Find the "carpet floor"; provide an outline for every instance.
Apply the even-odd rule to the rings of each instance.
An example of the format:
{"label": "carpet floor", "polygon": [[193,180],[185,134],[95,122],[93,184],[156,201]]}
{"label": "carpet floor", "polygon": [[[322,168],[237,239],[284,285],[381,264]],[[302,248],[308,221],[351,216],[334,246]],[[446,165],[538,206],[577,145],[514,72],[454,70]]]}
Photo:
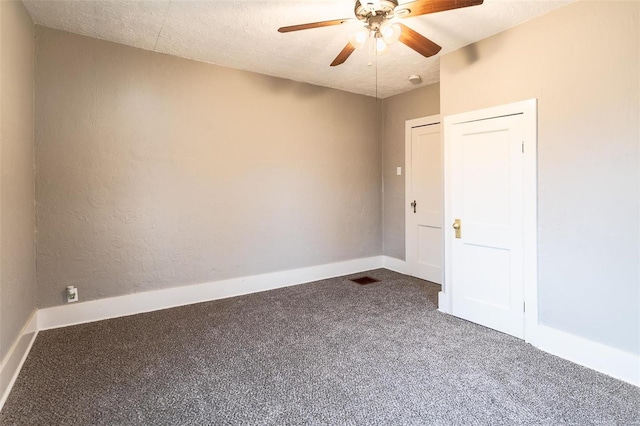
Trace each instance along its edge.
{"label": "carpet floor", "polygon": [[381,282],[361,286],[343,277],[261,293],[42,332],[38,336],[0,416],[1,425],[296,425],[304,424],[371,425],[640,425],[640,389],[535,349],[521,340],[436,311],[437,285],[382,269],[367,273]]}

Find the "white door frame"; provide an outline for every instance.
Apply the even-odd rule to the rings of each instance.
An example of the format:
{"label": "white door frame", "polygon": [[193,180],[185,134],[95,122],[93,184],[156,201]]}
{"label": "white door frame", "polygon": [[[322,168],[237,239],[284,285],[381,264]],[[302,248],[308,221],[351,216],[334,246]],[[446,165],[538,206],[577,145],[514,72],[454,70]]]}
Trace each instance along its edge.
{"label": "white door frame", "polygon": [[[411,276],[417,265],[411,265],[409,261],[409,249],[408,245],[410,229],[408,225],[410,220],[410,214],[409,200],[412,193],[412,184],[411,180],[412,172],[411,166],[412,160],[412,128],[438,124],[442,124],[441,116],[439,114],[408,120],[405,121],[405,195],[404,199],[405,203],[404,207],[405,215],[405,258],[407,270]],[[443,145],[442,130],[440,139],[441,147],[441,151]]]}
{"label": "white door frame", "polygon": [[524,331],[525,341],[534,343],[538,320],[537,233],[537,98],[499,106],[457,114],[444,117],[443,123],[444,145],[444,193],[445,200],[444,207],[445,211],[444,218],[445,223],[443,227],[445,248],[444,265],[445,270],[443,290],[439,295],[439,310],[446,313],[452,313],[451,268],[450,260],[452,255],[453,235],[451,231],[451,224],[454,220],[451,213],[452,187],[450,136],[451,131],[447,131],[451,126],[462,123],[504,116],[520,114],[524,117],[523,166],[523,271],[525,312],[524,317],[525,324]]}

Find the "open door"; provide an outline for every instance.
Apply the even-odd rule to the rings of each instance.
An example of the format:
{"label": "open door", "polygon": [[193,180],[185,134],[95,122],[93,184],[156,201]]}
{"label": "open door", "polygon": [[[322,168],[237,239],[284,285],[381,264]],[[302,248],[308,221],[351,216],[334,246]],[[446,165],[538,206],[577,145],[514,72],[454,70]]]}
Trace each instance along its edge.
{"label": "open door", "polygon": [[[447,117],[445,128],[447,163],[447,226],[446,230],[447,248],[447,290],[451,298],[451,314],[521,338],[525,338],[525,310],[528,303],[527,286],[536,285],[528,275],[535,269],[535,244],[531,247],[531,231],[535,243],[535,174],[527,170],[527,156],[535,158],[535,114],[526,114],[522,107],[527,104],[520,103],[502,107],[503,110],[487,110]],[[535,302],[529,308],[536,309]]]}

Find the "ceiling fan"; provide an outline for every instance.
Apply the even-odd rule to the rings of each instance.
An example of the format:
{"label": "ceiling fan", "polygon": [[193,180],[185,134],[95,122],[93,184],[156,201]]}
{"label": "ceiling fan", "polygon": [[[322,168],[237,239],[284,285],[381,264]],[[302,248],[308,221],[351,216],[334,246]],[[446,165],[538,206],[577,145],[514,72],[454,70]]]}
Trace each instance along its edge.
{"label": "ceiling fan", "polygon": [[384,51],[388,45],[395,41],[399,41],[424,56],[429,57],[438,53],[442,49],[439,45],[403,24],[398,22],[396,18],[406,18],[483,4],[483,0],[415,0],[400,5],[397,0],[356,0],[354,10],[355,18],[349,18],[325,21],[282,27],[277,30],[281,33],[285,33],[315,28],[339,25],[357,20],[365,24],[361,29],[351,35],[347,44],[330,65],[334,67],[345,62],[355,49],[363,47],[371,39],[371,45],[378,54]]}

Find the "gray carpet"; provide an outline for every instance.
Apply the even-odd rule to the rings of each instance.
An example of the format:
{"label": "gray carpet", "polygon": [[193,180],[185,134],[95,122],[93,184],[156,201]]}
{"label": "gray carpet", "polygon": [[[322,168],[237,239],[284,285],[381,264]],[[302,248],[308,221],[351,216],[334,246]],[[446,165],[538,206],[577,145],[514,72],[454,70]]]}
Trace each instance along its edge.
{"label": "gray carpet", "polygon": [[1,425],[287,425],[310,424],[353,425],[360,424],[483,425],[640,425],[640,389],[542,352],[514,338],[435,311],[437,285],[384,270],[374,270],[368,274],[382,281],[361,287],[343,277],[268,292],[54,330],[40,333],[0,417]]}

